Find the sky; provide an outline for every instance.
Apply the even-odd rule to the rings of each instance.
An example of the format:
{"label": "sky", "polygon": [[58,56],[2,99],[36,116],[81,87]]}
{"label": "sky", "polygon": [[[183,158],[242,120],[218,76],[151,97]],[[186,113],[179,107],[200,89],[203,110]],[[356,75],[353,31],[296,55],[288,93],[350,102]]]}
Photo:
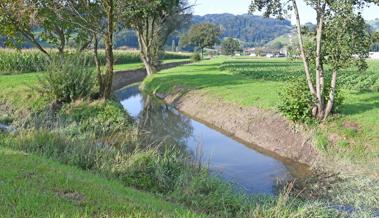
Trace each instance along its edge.
{"label": "sky", "polygon": [[[202,15],[216,13],[229,13],[238,15],[247,13],[251,0],[190,0],[191,3],[196,5],[195,6],[193,11],[195,15]],[[315,14],[313,10],[307,6],[305,4],[302,0],[298,0],[298,5],[300,13],[302,23],[310,22],[315,23]],[[367,8],[363,11],[363,15],[366,20],[372,20],[379,17],[379,6],[374,6]],[[292,15],[291,21],[294,20]]]}

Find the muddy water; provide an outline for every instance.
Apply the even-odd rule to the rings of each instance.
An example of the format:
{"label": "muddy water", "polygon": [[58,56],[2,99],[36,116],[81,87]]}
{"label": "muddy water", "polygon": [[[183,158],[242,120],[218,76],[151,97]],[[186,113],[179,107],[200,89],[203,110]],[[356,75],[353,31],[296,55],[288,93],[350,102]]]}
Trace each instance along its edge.
{"label": "muddy water", "polygon": [[306,175],[307,171],[305,166],[260,150],[255,146],[239,141],[228,136],[221,131],[194,119],[181,113],[172,107],[165,104],[161,101],[151,96],[145,95],[140,92],[137,85],[132,85],[121,90],[116,93],[125,110],[134,118],[138,121],[140,129],[146,132],[152,142],[164,143],[179,146],[191,153],[203,162],[208,165],[212,172],[237,185],[249,193],[275,194],[278,182],[285,181]]}

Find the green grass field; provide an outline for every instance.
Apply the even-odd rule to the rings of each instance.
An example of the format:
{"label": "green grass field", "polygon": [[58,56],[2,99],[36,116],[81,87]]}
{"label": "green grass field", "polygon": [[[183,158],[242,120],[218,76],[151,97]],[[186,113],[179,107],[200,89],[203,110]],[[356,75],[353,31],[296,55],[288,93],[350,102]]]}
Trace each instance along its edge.
{"label": "green grass field", "polygon": [[141,192],[124,186],[119,182],[110,180],[72,167],[62,165],[56,162],[25,153],[2,148],[0,146],[0,207],[1,217],[7,218],[16,217],[131,217],[201,217],[201,214],[196,214],[177,205],[169,203],[150,194]]}
{"label": "green grass field", "polygon": [[[180,87],[186,90],[200,90],[210,96],[220,98],[228,102],[241,106],[252,106],[276,111],[279,99],[279,93],[290,79],[303,76],[303,70],[301,61],[290,62],[285,59],[237,59],[217,58],[214,59],[163,71],[145,80],[144,87],[147,91],[169,93]],[[339,81],[342,88],[345,100],[339,115],[334,117],[320,128],[319,132],[327,138],[333,133],[337,134],[339,140],[328,147],[328,152],[332,154],[360,160],[375,159],[379,158],[379,124],[378,120],[379,112],[379,94],[377,90],[379,83],[379,61],[368,61],[369,67],[367,71],[360,73],[351,68],[340,73]]]}

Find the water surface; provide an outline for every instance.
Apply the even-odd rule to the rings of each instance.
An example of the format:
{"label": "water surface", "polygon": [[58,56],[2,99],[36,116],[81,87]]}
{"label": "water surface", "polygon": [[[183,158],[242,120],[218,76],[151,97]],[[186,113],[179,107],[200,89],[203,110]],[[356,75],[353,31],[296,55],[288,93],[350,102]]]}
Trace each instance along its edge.
{"label": "water surface", "polygon": [[166,143],[172,145],[180,146],[200,158],[204,163],[209,165],[211,171],[225,179],[239,186],[248,193],[274,194],[279,181],[286,181],[302,175],[306,171],[303,165],[284,159],[280,158],[273,154],[267,154],[267,152],[257,151],[256,147],[232,138],[210,126],[189,117],[181,113],[177,110],[152,96],[142,94],[138,88],[138,84],[124,88],[116,93],[122,105],[129,114],[138,121],[140,128],[148,134],[151,141]]}

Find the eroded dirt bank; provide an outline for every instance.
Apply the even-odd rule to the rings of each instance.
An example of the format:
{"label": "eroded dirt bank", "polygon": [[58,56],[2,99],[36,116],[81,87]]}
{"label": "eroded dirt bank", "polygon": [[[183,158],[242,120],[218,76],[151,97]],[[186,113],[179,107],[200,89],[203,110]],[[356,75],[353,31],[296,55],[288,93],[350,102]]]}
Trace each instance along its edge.
{"label": "eroded dirt bank", "polygon": [[318,160],[319,156],[318,152],[314,149],[310,131],[303,130],[287,120],[277,113],[260,109],[253,107],[242,107],[227,103],[219,99],[210,97],[201,91],[194,90],[183,94],[179,90],[177,94],[167,95],[160,93],[154,93],[160,98],[165,100],[169,104],[173,105],[179,110],[193,117],[204,121],[221,129],[227,133],[246,142],[254,144],[264,149],[275,153],[279,155],[311,166]]}

